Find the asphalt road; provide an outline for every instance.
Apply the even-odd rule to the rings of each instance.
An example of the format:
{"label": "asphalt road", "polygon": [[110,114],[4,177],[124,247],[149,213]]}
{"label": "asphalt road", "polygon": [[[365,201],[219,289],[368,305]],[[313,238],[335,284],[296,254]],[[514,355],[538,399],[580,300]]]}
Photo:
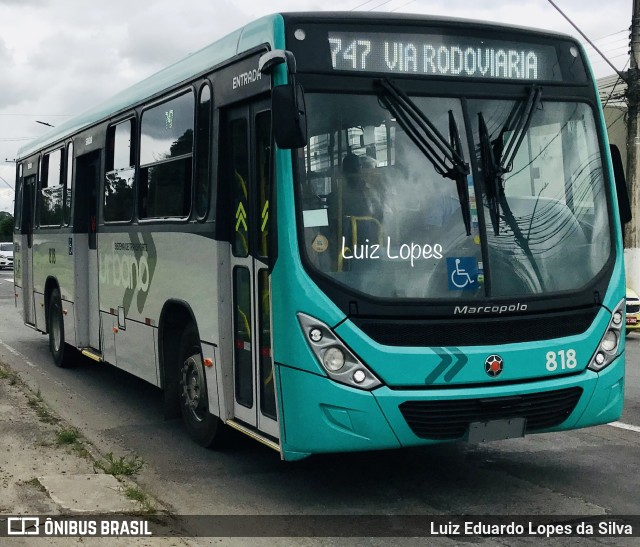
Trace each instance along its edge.
{"label": "asphalt road", "polygon": [[[55,368],[48,352],[48,338],[24,326],[13,300],[12,271],[0,271],[0,358],[18,371],[32,388],[39,389],[45,401],[104,452],[140,455],[146,463],[138,482],[179,514],[478,514],[640,515],[640,333],[629,336],[627,343],[627,383],[624,415],[620,421],[633,427],[627,429],[609,425],[558,434],[547,434],[474,446],[460,443],[400,451],[319,456],[292,463],[281,462],[276,452],[241,436],[225,451],[205,450],[190,442],[179,421],[162,421],[161,394],[157,389],[110,366],[87,361],[72,370]],[[598,544],[637,544],[636,540],[600,539]],[[498,544],[511,545],[513,540],[498,540]],[[367,540],[372,544],[388,544],[382,540]]]}

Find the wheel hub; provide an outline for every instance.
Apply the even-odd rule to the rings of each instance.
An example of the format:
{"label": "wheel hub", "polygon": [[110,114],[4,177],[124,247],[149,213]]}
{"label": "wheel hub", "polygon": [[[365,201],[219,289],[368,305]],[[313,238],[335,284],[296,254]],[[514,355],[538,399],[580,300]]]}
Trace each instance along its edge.
{"label": "wheel hub", "polygon": [[205,398],[205,383],[203,367],[199,355],[194,355],[185,360],[182,369],[182,377],[181,379],[183,400],[185,405],[197,421],[202,421],[206,416],[207,406]]}

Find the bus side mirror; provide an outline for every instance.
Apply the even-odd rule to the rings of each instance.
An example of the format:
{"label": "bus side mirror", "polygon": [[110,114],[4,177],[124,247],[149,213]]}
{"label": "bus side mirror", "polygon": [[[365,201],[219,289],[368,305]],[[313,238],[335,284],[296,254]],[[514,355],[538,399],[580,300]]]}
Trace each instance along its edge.
{"label": "bus side mirror", "polygon": [[279,149],[291,149],[303,147],[307,144],[307,124],[304,93],[300,85],[292,83],[286,85],[274,87],[272,91],[272,113],[274,137]]}
{"label": "bus side mirror", "polygon": [[259,58],[259,69],[261,73],[268,74],[277,66],[281,64],[286,64],[289,80],[289,84],[273,87],[272,92],[272,123],[275,140],[279,148],[284,149],[300,148],[306,145],[307,139],[307,125],[304,93],[302,87],[295,82],[296,67],[295,56],[290,51],[282,50],[275,50],[266,53]]}
{"label": "bus side mirror", "polygon": [[625,177],[621,155],[617,145],[610,145],[610,150],[616,189],[620,218],[622,226],[627,223],[632,219],[632,214],[627,185]]}

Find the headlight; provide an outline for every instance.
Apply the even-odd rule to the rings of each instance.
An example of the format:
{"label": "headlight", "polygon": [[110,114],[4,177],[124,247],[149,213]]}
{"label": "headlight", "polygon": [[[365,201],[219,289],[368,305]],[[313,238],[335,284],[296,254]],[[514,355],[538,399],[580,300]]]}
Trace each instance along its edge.
{"label": "headlight", "polygon": [[621,335],[621,331],[624,325],[622,319],[625,308],[625,299],[622,299],[614,310],[610,322],[588,367],[591,370],[598,372],[602,370],[612,362],[617,356]]}
{"label": "headlight", "polygon": [[367,368],[335,334],[327,325],[310,316],[298,312],[298,318],[308,344],[318,361],[331,379],[344,384],[361,389],[370,390],[381,385],[381,381]]}
{"label": "headlight", "polygon": [[326,350],[323,357],[323,363],[327,369],[336,372],[343,368],[345,361],[345,356],[341,349],[336,347],[331,347]]}
{"label": "headlight", "polygon": [[601,345],[602,349],[608,352],[614,351],[617,346],[618,342],[618,338],[616,332],[612,330],[608,330],[602,340]]}

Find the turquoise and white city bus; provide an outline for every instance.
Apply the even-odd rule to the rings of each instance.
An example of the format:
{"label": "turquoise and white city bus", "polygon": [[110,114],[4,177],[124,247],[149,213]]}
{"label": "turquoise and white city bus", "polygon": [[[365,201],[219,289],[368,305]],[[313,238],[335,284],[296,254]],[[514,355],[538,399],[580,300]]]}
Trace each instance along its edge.
{"label": "turquoise and white city bus", "polygon": [[218,445],[230,426],[279,451],[285,461],[318,453],[387,449],[461,440],[473,443],[602,424],[619,418],[623,406],[625,289],[619,203],[597,90],[583,48],[570,36],[481,22],[385,13],[287,13],[259,19],[60,126],[20,150],[17,165],[15,256],[15,301],[27,325],[48,335],[55,364],[67,367],[78,350],[95,361],[109,363],[164,390],[166,416],[181,416],[190,435],[203,446]]}

